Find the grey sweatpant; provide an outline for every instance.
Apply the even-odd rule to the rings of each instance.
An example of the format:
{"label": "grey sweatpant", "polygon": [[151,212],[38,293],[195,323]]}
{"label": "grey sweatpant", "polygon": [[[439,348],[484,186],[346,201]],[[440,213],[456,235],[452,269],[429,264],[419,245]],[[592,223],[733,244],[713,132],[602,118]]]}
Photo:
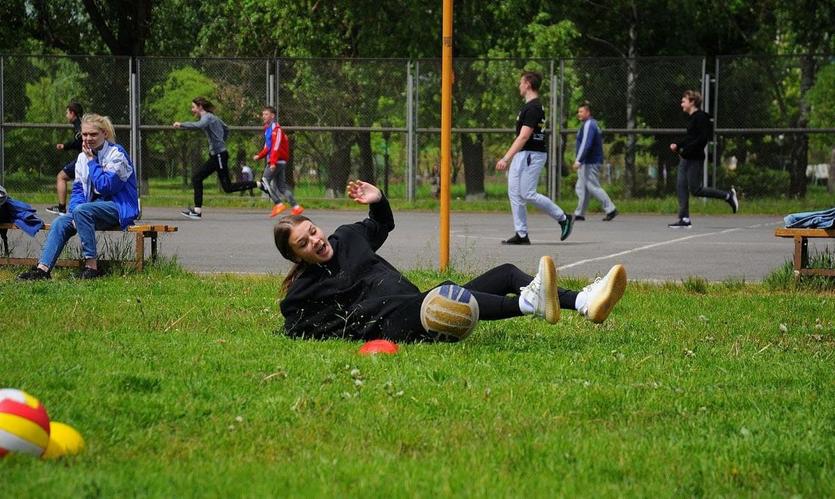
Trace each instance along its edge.
{"label": "grey sweatpant", "polygon": [[575,210],[575,215],[584,216],[587,208],[590,195],[601,202],[604,212],[608,214],[615,210],[615,206],[603,188],[601,187],[599,179],[600,164],[581,164],[578,173],[578,178],[575,187],[575,191],[578,197],[578,204]]}
{"label": "grey sweatpant", "polygon": [[278,161],[274,169],[267,165],[263,174],[263,179],[269,192],[269,196],[275,205],[285,200],[291,207],[297,204],[292,192],[287,185],[285,176],[286,162],[282,161]]}
{"label": "grey sweatpant", "polygon": [[548,155],[544,152],[539,152],[523,150],[514,155],[508,172],[508,194],[512,211],[515,230],[520,237],[528,234],[526,204],[532,204],[547,214],[556,221],[565,220],[564,211],[548,197],[536,191],[541,170],[543,169]]}

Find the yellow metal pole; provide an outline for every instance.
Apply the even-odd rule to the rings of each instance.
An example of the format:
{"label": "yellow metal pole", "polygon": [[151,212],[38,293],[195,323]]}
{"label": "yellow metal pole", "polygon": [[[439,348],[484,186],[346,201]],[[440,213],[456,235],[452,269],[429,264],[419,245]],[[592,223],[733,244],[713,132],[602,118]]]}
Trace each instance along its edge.
{"label": "yellow metal pole", "polygon": [[452,107],[451,103],[452,91],[452,61],[453,9],[452,0],[443,0],[442,53],[442,98],[441,121],[441,154],[440,177],[440,210],[439,265],[442,272],[448,270],[449,258],[450,220],[449,212],[450,208],[451,151],[451,139]]}

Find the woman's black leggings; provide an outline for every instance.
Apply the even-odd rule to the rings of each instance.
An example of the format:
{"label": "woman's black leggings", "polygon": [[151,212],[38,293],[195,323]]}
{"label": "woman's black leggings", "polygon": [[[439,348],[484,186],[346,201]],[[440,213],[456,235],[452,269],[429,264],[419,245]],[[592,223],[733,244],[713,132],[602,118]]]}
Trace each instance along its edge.
{"label": "woman's black leggings", "polygon": [[[479,305],[479,315],[481,320],[491,320],[504,319],[523,315],[519,309],[518,302],[518,296],[509,297],[508,294],[518,295],[521,288],[528,285],[534,278],[527,274],[514,265],[510,264],[503,264],[490,270],[462,286],[472,292]],[[558,288],[559,303],[562,309],[575,309],[577,292]]]}
{"label": "woman's black leggings", "polygon": [[228,166],[228,151],[223,151],[219,153],[210,155],[209,159],[197,170],[193,174],[192,181],[194,192],[194,207],[202,207],[203,201],[203,180],[216,171],[224,192],[228,193],[252,189],[256,187],[255,181],[248,181],[232,183],[230,178]]}

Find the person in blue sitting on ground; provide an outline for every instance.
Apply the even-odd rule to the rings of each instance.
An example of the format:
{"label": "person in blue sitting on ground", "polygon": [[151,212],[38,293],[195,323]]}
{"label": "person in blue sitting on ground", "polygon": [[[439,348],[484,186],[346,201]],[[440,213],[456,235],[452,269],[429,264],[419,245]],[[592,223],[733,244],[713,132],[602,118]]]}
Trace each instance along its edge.
{"label": "person in blue sitting on ground", "polygon": [[424,325],[434,323],[445,314],[460,313],[457,297],[473,295],[477,304],[470,321],[504,319],[526,315],[540,316],[551,324],[559,321],[561,308],[576,310],[592,322],[604,322],[626,288],[626,273],[623,265],[616,265],[603,277],[578,292],[557,287],[557,272],[551,256],[541,256],[537,274],[533,277],[511,264],[499,265],[460,287],[448,282],[446,297],[441,297],[431,308],[426,306],[431,292],[422,292],[377,252],[394,228],[394,217],[386,197],[372,183],[353,181],[348,184],[347,193],[350,198],[369,207],[369,217],[357,223],[340,226],[330,237],[304,215],[288,215],[281,218],[274,228],[274,241],[281,255],[295,264],[283,282],[286,295],[280,304],[286,334],[291,337],[316,339],[339,338],[358,340],[387,339],[394,341],[455,341],[461,338],[456,328],[427,329]]}
{"label": "person in blue sitting on ground", "polygon": [[37,265],[17,277],[21,280],[50,279],[52,269],[66,244],[73,235],[78,234],[85,263],[79,278],[86,279],[96,278],[101,275],[97,266],[96,230],[112,228],[118,226],[123,230],[133,223],[139,213],[136,174],[126,150],[120,145],[115,143],[114,127],[108,117],[95,114],[85,114],[81,120],[82,151],[76,160],[74,181],[67,216],[57,217],[52,224]]}

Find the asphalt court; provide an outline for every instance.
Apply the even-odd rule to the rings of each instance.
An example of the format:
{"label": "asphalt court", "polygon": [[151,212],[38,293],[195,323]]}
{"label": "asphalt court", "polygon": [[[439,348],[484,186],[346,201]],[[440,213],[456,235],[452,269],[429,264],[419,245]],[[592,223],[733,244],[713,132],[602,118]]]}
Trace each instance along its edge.
{"label": "asphalt court", "polygon": [[[613,222],[602,222],[600,214],[589,214],[587,221],[575,223],[574,233],[565,241],[559,242],[559,225],[543,214],[534,212],[529,215],[530,246],[505,246],[500,242],[513,234],[512,221],[509,213],[451,213],[450,263],[463,272],[477,273],[510,261],[526,271],[533,271],[541,255],[548,254],[555,258],[561,275],[591,277],[604,273],[615,263],[625,264],[630,279],[678,281],[694,275],[712,281],[739,279],[758,282],[792,256],[792,240],[773,237],[774,229],[782,224],[781,217],[748,215],[697,216],[691,229],[669,229],[666,225],[676,218],[671,215],[621,214]],[[203,221],[193,221],[182,217],[176,208],[145,208],[143,223],[164,223],[178,225],[179,232],[161,237],[160,252],[174,257],[187,269],[199,272],[261,273],[284,274],[291,266],[277,253],[272,238],[273,220],[267,216],[268,210],[236,209],[217,209],[206,206]],[[437,212],[395,212],[396,227],[378,253],[400,269],[437,268],[439,259],[439,220]],[[362,210],[337,211],[309,209],[304,213],[329,233],[340,225],[360,220],[367,214]],[[43,234],[33,241],[14,230],[10,235],[15,254],[36,256],[43,241]],[[822,250],[826,244],[820,241],[810,241],[810,251]],[[40,215],[49,221],[54,217],[38,206]]]}

